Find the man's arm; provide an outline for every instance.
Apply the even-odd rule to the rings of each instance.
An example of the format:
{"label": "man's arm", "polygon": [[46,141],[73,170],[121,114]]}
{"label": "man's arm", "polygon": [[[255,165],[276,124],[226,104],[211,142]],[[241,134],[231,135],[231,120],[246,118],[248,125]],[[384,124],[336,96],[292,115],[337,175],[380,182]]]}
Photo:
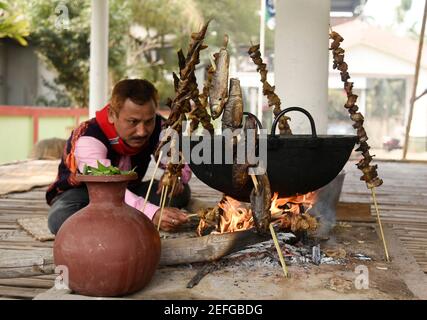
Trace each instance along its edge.
{"label": "man's arm", "polygon": [[[83,136],[76,141],[75,154],[76,163],[80,172],[83,172],[85,164],[92,166],[97,167],[97,161],[106,166],[111,166],[111,160],[107,158],[107,153],[108,151],[104,144],[96,138]],[[125,195],[125,202],[129,205],[141,211],[144,204],[144,198],[136,195],[127,189]],[[151,203],[147,202],[144,214],[151,219],[152,219],[159,207]],[[122,170],[130,170],[130,161],[125,160],[120,162],[119,167]]]}
{"label": "man's arm", "polygon": [[192,172],[188,164],[186,163],[183,168],[182,171],[182,175],[181,180],[184,184],[188,184],[191,178],[192,174]]}

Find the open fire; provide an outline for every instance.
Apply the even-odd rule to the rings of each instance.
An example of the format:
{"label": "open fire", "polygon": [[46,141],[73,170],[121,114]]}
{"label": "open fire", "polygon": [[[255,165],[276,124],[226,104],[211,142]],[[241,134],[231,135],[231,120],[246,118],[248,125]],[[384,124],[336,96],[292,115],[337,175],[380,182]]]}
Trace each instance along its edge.
{"label": "open fire", "polygon": [[[210,232],[219,233],[233,232],[246,230],[254,227],[255,225],[252,213],[252,209],[246,204],[238,201],[229,196],[225,196],[215,208],[202,209],[198,211],[200,222],[196,232],[200,236]],[[311,192],[306,194],[297,196],[279,198],[278,193],[274,193],[271,202],[270,210],[272,223],[279,226],[280,229],[294,231],[313,230],[317,228],[317,220],[312,216],[308,212],[315,202],[317,197],[316,192]]]}

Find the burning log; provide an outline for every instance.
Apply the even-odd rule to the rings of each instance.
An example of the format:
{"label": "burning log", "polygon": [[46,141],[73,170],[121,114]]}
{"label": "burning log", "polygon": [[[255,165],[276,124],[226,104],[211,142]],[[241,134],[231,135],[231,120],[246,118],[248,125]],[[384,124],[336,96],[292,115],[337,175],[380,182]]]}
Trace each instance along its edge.
{"label": "burning log", "polygon": [[197,285],[201,280],[204,277],[208,274],[216,270],[220,267],[220,264],[216,261],[214,261],[202,267],[192,279],[188,282],[187,287],[187,288],[191,288],[190,289]]}
{"label": "burning log", "polygon": [[244,230],[244,231],[216,234],[212,233],[207,236],[192,238],[162,239],[162,249],[160,261],[160,265],[170,265],[194,263],[198,262],[215,261],[228,254],[239,251],[247,246],[264,241],[268,239],[266,236],[260,235],[252,230]]}
{"label": "burning log", "polygon": [[[263,95],[267,96],[269,108],[270,107],[274,106],[273,112],[276,117],[279,114],[281,110],[280,106],[282,102],[275,92],[275,86],[270,85],[267,80],[267,65],[263,62],[260,51],[259,52],[260,44],[249,47],[248,53],[252,60],[257,66],[257,70],[261,76],[261,81],[263,85]],[[282,116],[279,121],[279,126],[280,134],[288,135],[292,135],[292,132],[288,123],[289,117],[285,116]]]}
{"label": "burning log", "polygon": [[[255,220],[253,213],[253,208],[248,208],[243,204],[236,200],[228,196],[224,196],[222,200],[213,208],[199,209],[196,214],[201,218],[197,230],[198,237],[204,235],[210,232],[224,233],[238,231],[251,228],[256,227]],[[309,214],[309,210],[314,203],[317,197],[316,193],[312,192],[305,195],[296,196],[284,198],[279,198],[277,193],[274,194],[270,201],[267,201],[272,223],[279,226],[280,230],[289,230],[293,232],[306,231],[314,231],[318,226],[316,218]],[[255,180],[256,188],[261,189],[261,188],[256,176],[250,176]],[[261,220],[265,226],[266,220]],[[255,193],[260,192],[255,190]]]}

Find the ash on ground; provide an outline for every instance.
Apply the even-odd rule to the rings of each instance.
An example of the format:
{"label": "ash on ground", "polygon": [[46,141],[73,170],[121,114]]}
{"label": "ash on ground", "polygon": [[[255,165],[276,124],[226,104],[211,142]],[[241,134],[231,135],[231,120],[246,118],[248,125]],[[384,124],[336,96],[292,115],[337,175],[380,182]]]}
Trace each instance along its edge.
{"label": "ash on ground", "polygon": [[[342,265],[347,263],[347,258],[337,255],[337,257],[332,257],[321,250],[320,244],[314,245],[300,242],[289,244],[295,235],[291,233],[278,232],[277,235],[284,259],[287,265],[298,265],[302,266],[310,264],[319,265],[323,264],[334,265]],[[254,268],[265,267],[277,269],[281,267],[279,258],[273,240],[269,240],[249,246],[245,249],[226,256],[221,259],[226,265],[241,265],[249,269]]]}

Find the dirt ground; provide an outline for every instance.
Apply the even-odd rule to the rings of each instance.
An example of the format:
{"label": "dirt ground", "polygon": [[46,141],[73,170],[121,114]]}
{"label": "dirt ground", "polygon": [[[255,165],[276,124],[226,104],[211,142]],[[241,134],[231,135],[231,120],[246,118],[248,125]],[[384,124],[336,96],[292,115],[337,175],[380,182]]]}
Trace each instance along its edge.
{"label": "dirt ground", "polygon": [[320,242],[321,252],[326,252],[341,264],[324,264],[316,265],[310,262],[296,262],[292,264],[288,261],[288,267],[290,278],[284,278],[282,270],[278,263],[265,263],[266,259],[254,257],[237,261],[231,259],[216,270],[205,276],[198,285],[190,289],[186,288],[187,284],[204,264],[183,265],[174,267],[160,267],[149,286],[139,292],[127,297],[133,299],[312,299],[416,299],[401,277],[399,267],[392,262],[388,263],[384,262],[382,245],[373,224],[351,223],[341,223],[336,226],[328,239]]}

